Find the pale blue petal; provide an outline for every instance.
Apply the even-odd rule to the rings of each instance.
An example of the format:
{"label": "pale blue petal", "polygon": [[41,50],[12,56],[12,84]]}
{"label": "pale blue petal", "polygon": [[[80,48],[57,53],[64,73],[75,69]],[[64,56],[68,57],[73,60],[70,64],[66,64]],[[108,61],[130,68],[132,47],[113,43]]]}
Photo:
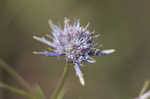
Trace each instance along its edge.
{"label": "pale blue petal", "polygon": [[88,22],[88,23],[85,27],[84,29],[87,30],[90,24],[90,22]]}
{"label": "pale blue petal", "polygon": [[91,57],[90,56],[87,60],[87,62],[91,63],[95,63],[97,61],[95,60]]}
{"label": "pale blue petal", "polygon": [[74,24],[74,27],[79,28],[80,26],[80,19],[77,19]]}
{"label": "pale blue petal", "polygon": [[85,81],[84,80],[82,71],[80,69],[78,64],[76,63],[74,67],[77,75],[79,78],[81,85],[85,86],[83,85],[85,85]]}
{"label": "pale blue petal", "polygon": [[51,42],[47,40],[43,37],[41,37],[33,36],[33,38],[41,42],[50,46],[54,48],[56,48],[56,46]]}
{"label": "pale blue petal", "polygon": [[38,54],[48,56],[60,56],[60,54],[48,52],[49,51],[38,52],[34,51],[33,54]]}
{"label": "pale blue petal", "polygon": [[98,55],[105,55],[110,54],[116,51],[113,49],[107,49],[109,50],[105,50],[99,51],[95,54]]}

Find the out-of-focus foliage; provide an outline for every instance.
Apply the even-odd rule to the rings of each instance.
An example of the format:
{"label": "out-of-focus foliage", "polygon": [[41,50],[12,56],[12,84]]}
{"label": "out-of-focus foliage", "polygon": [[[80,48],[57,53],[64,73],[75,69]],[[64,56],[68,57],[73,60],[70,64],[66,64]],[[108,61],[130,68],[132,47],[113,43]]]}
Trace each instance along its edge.
{"label": "out-of-focus foliage", "polygon": [[35,98],[26,92],[20,89],[15,88],[5,84],[1,82],[0,83],[0,88],[3,88],[8,90],[14,94],[20,95],[28,99],[35,99]]}
{"label": "out-of-focus foliage", "polygon": [[[63,71],[64,63],[63,59],[58,61],[56,57],[47,57],[35,55],[32,55],[32,51],[36,49],[40,49],[48,47],[42,44],[38,43],[34,40],[32,38],[33,35],[37,35],[40,33],[46,33],[51,31],[48,25],[48,20],[51,19],[55,23],[60,22],[61,25],[65,16],[67,16],[72,19],[76,18],[80,18],[81,24],[85,25],[89,20],[91,23],[91,32],[94,28],[96,32],[101,34],[101,37],[96,41],[103,44],[104,48],[112,48],[116,49],[116,53],[114,54],[101,57],[96,57],[96,64],[85,64],[85,68],[83,69],[85,76],[86,84],[84,88],[81,87],[76,77],[74,77],[74,70],[72,69],[64,91],[65,93],[64,99],[97,99],[101,98],[106,99],[130,99],[136,96],[139,92],[144,81],[150,78],[150,66],[149,68],[150,63],[149,58],[150,60],[150,48],[149,41],[150,31],[149,27],[150,25],[149,0],[0,0],[0,57],[12,66],[14,66],[13,68],[32,84],[38,83],[43,90],[46,94],[46,96],[50,96],[55,87],[60,75]],[[0,74],[1,80],[17,86],[18,87],[22,88],[16,80],[12,79],[7,73],[2,71]],[[4,91],[2,99],[22,99],[22,97],[12,94],[6,91]]]}

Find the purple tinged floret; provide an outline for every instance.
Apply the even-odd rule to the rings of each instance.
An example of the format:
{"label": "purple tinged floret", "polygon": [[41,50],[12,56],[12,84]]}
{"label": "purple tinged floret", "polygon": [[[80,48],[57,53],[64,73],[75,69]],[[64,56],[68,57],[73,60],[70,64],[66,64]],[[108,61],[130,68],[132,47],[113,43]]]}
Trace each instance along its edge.
{"label": "purple tinged floret", "polygon": [[64,26],[63,30],[60,26],[58,26],[52,23],[52,21],[49,21],[50,26],[52,30],[52,35],[48,34],[44,36],[46,37],[41,37],[33,36],[33,38],[47,45],[52,48],[48,51],[42,51],[36,52],[37,51],[32,52],[35,54],[39,54],[47,56],[55,56],[59,57],[64,55],[66,57],[66,61],[73,63],[76,73],[79,78],[80,82],[84,87],[85,83],[82,71],[80,70],[80,66],[81,66],[83,62],[95,63],[96,61],[91,57],[96,55],[98,56],[112,53],[116,50],[112,49],[106,50],[101,50],[97,48],[97,44],[94,42],[95,38],[99,37],[99,35],[95,35],[94,32],[90,32],[88,29],[89,25],[89,23],[84,27],[80,25],[80,20],[78,19],[72,24],[71,24],[69,19],[67,18],[65,18],[64,22]]}

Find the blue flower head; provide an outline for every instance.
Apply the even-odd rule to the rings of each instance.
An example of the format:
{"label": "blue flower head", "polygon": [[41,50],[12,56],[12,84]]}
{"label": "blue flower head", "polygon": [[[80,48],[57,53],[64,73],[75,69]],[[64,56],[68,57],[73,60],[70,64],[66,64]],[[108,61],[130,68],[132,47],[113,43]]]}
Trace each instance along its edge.
{"label": "blue flower head", "polygon": [[79,78],[81,84],[84,85],[85,85],[85,83],[82,71],[80,70],[80,66],[82,66],[82,63],[85,62],[93,63],[97,62],[91,57],[96,55],[98,56],[112,53],[116,50],[112,49],[106,50],[99,50],[97,44],[93,41],[100,35],[95,35],[94,32],[90,32],[88,29],[89,25],[89,23],[84,27],[80,25],[80,20],[78,19],[72,24],[71,24],[69,19],[65,17],[64,22],[64,26],[63,28],[54,24],[50,21],[49,22],[50,26],[52,30],[52,35],[50,34],[48,34],[43,37],[33,36],[33,38],[51,47],[51,49],[47,49],[47,51],[36,51],[32,53],[37,54],[39,54],[47,56],[55,56],[59,57],[61,56],[65,56],[66,61],[70,62],[74,64],[74,68],[76,72],[76,74]]}

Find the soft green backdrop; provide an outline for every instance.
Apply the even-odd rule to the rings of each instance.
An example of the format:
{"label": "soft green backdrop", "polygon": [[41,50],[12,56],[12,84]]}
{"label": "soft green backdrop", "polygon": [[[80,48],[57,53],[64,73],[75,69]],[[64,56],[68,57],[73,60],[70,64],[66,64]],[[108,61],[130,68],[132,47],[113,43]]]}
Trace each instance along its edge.
{"label": "soft green backdrop", "polygon": [[[85,64],[86,66],[83,70],[85,74],[86,84],[84,88],[81,87],[73,69],[71,70],[70,75],[65,87],[66,90],[65,99],[132,99],[138,95],[140,91],[145,80],[150,79],[150,43],[150,11],[149,0],[0,0],[0,57],[12,66],[19,73],[27,80],[32,84],[39,83],[44,90],[47,96],[51,95],[52,91],[53,91],[60,76],[63,71],[64,63],[63,59],[58,61],[56,57],[47,57],[36,55],[32,55],[32,50],[42,49],[48,47],[32,39],[32,36],[37,34],[49,32],[48,20],[51,19],[55,24],[59,23],[63,24],[63,20],[65,16],[67,16],[72,19],[76,18],[80,18],[81,24],[85,25],[89,20],[91,23],[91,31],[95,28],[96,33],[100,33],[101,37],[97,41],[106,49],[112,48],[116,49],[116,53],[110,55],[99,57],[95,57],[98,63],[92,64]],[[1,80],[15,86],[22,88],[18,83],[5,72],[0,72]],[[24,99],[17,95],[12,94],[5,90],[0,98],[1,99]]]}

